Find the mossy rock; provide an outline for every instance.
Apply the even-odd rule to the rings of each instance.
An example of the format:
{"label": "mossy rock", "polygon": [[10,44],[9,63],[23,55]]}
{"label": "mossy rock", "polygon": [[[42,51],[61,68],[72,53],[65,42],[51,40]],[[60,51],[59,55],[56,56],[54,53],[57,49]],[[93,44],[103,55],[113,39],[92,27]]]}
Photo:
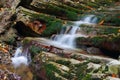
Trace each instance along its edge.
{"label": "mossy rock", "polygon": [[48,15],[53,15],[59,18],[64,19],[73,20],[77,20],[78,18],[78,16],[76,15],[78,15],[76,11],[74,10],[70,11],[72,10],[70,8],[69,10],[56,5],[50,4],[36,3],[38,4],[34,4],[35,6],[34,5],[34,10],[38,11],[39,13],[39,11],[43,13],[50,14]]}
{"label": "mossy rock", "polygon": [[94,35],[106,35],[113,34],[117,35],[119,33],[120,27],[112,26],[98,25],[88,25],[84,24],[79,27],[81,27],[81,31],[84,31],[84,33],[89,34],[95,32],[97,33]]}
{"label": "mossy rock", "polygon": [[84,39],[78,38],[77,43],[78,47],[80,45],[89,46],[93,46],[97,47],[101,49],[103,53],[109,56],[114,58],[118,58],[118,57],[120,53],[119,47],[120,49],[120,45],[119,42],[120,44],[119,38],[120,40],[120,37],[116,35],[117,36],[114,35],[110,35],[112,36],[98,36],[90,38],[82,38]]}
{"label": "mossy rock", "polygon": [[[22,26],[23,24],[22,28],[23,26],[26,28],[23,30],[22,31],[24,31],[23,36],[25,33],[28,37],[29,35],[29,34],[33,36],[37,36],[38,38],[38,36],[49,37],[53,34],[55,34],[59,32],[60,32],[61,28],[63,25],[63,20],[59,19],[54,16],[48,15],[42,13],[38,13],[33,11],[32,13],[32,11],[22,7],[21,10],[20,8],[21,14],[22,14],[30,16],[30,18],[31,22],[35,20],[45,21],[46,26],[46,30],[45,28],[44,32],[40,33],[42,34],[37,34],[29,28],[27,27],[25,27],[25,23],[24,25],[22,22],[19,22],[20,24],[22,23]],[[20,30],[22,29],[18,29]],[[20,32],[22,32],[20,31],[18,31]]]}
{"label": "mossy rock", "polygon": [[104,20],[105,20],[104,24],[109,25],[120,26],[120,22],[119,24],[120,20],[120,15],[119,17],[120,14],[118,13],[116,14],[109,14],[105,16]]}

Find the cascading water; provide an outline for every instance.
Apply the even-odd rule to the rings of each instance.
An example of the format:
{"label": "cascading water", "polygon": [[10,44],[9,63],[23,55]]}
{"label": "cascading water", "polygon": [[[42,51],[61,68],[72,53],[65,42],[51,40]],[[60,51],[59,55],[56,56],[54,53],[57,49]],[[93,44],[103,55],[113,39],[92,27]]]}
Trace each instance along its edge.
{"label": "cascading water", "polygon": [[97,23],[98,18],[94,15],[87,15],[81,19],[83,22],[93,23]]}
{"label": "cascading water", "polygon": [[75,48],[76,47],[75,38],[78,37],[86,37],[88,36],[79,33],[78,35],[77,31],[81,30],[80,29],[81,24],[95,24],[97,21],[97,17],[94,15],[88,15],[86,16],[79,21],[74,22],[74,25],[69,26],[71,27],[65,27],[67,28],[63,27],[63,28],[60,33],[60,34],[54,36],[53,41],[54,41],[58,44],[56,45],[61,45],[62,47],[71,48]]}
{"label": "cascading water", "polygon": [[12,62],[12,63],[14,66],[15,67],[19,67],[21,64],[28,65],[30,61],[30,54],[28,54],[28,49],[26,50],[27,51],[23,53],[22,51],[22,47],[18,47],[16,50],[14,57],[11,58]]}
{"label": "cascading water", "polygon": [[[87,36],[79,33],[79,34],[76,32],[80,30],[80,25],[83,24],[92,24],[97,22],[97,18],[93,15],[88,15],[90,16],[86,16],[79,21],[74,22],[74,25],[71,25],[67,27],[63,27],[63,28],[60,33],[60,34],[54,36],[53,40],[53,44],[51,41],[51,45],[53,45],[63,48],[75,48],[76,44],[75,43],[75,38],[78,37],[85,37]],[[29,53],[28,46],[24,49],[24,50],[23,52],[22,47],[17,48],[16,52],[15,53],[14,57],[11,58],[12,62],[12,64],[15,66],[13,67],[18,67],[22,64],[27,65],[31,62],[31,58],[29,57],[31,57]]]}

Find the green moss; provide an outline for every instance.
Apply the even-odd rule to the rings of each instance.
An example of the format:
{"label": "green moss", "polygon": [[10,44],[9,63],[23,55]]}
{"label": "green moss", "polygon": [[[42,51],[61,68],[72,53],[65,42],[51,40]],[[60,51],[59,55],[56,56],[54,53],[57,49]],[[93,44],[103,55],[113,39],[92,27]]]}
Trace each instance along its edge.
{"label": "green moss", "polygon": [[52,35],[53,34],[58,34],[56,33],[60,32],[61,28],[63,25],[62,26],[63,21],[59,19],[58,19],[54,16],[50,16],[43,14],[35,14],[24,11],[23,10],[24,13],[30,16],[32,16],[32,20],[38,19],[42,20],[46,22],[46,25],[47,27],[41,35],[41,36],[46,37],[48,37]]}
{"label": "green moss", "polygon": [[[78,56],[74,54],[75,55],[71,56],[71,58],[76,59],[78,58]],[[78,40],[78,39],[77,38],[77,40]]]}
{"label": "green moss", "polygon": [[106,41],[106,38],[104,37],[105,38],[101,37],[94,37],[91,39],[92,43],[92,44],[97,45],[97,46]]}
{"label": "green moss", "polygon": [[[90,72],[87,72],[87,64],[90,62],[86,62],[84,63],[83,63],[75,65],[77,67],[76,72],[77,80],[91,80],[90,77],[91,79],[91,75],[87,74]],[[85,77],[85,75],[86,75],[86,76]]]}
{"label": "green moss", "polygon": [[60,73],[61,71],[57,69],[57,67],[52,64],[48,63],[50,64],[46,64],[45,67],[45,68],[50,69],[50,70],[55,72]]}
{"label": "green moss", "polygon": [[99,8],[99,7],[96,3],[92,2],[90,2],[86,1],[86,3],[84,0],[83,4],[87,6],[89,6],[93,8]]}
{"label": "green moss", "polygon": [[98,64],[100,64],[102,62],[98,59],[94,60],[95,59],[92,59],[88,61]]}
{"label": "green moss", "polygon": [[91,74],[86,74],[84,78],[81,80],[94,80],[92,79],[91,78]]}
{"label": "green moss", "polygon": [[[78,19],[77,13],[76,12],[72,10],[73,11],[70,11],[64,8],[62,8],[58,6],[51,4],[47,4],[39,3],[34,7],[37,9],[34,9],[38,11],[39,9],[39,11],[47,14],[54,15],[55,16],[63,19],[76,20]],[[72,16],[72,17],[71,18],[71,16]],[[74,16],[74,17],[73,18],[73,16]]]}
{"label": "green moss", "polygon": [[57,6],[58,6],[67,10],[81,14],[84,13],[82,11],[73,7],[63,4],[62,5],[58,4]]}
{"label": "green moss", "polygon": [[49,80],[63,80],[61,78],[57,77],[56,77],[54,72],[61,73],[61,71],[56,68],[58,67],[56,67],[52,64],[45,64],[46,73]]}
{"label": "green moss", "polygon": [[74,20],[78,20],[78,14],[74,12],[67,11],[66,16],[69,18],[67,19]]}
{"label": "green moss", "polygon": [[31,57],[34,58],[34,56],[41,52],[43,50],[41,48],[34,46],[30,46],[29,51],[30,49]]}
{"label": "green moss", "polygon": [[99,26],[94,27],[90,25],[86,25],[85,24],[81,25],[81,30],[88,34],[94,32],[92,31],[96,31],[96,34],[103,35],[114,34],[116,35],[120,32],[118,32],[120,28],[119,27],[111,26],[103,26],[97,25]]}
{"label": "green moss", "polygon": [[120,14],[109,14],[107,15],[106,15],[104,19],[106,24],[118,26],[120,26],[120,15],[119,17]]}
{"label": "green moss", "polygon": [[60,60],[56,60],[56,64],[57,63],[67,66],[70,66],[71,62],[70,61]]}
{"label": "green moss", "polygon": [[51,21],[47,23],[47,26],[46,31],[45,29],[41,36],[52,36],[50,35],[59,33],[62,27],[62,22],[60,21]]}
{"label": "green moss", "polygon": [[25,38],[22,42],[23,45],[29,44],[31,41],[30,39]]}
{"label": "green moss", "polygon": [[119,29],[120,29],[120,28],[116,28],[112,27],[114,28],[105,28],[103,34],[117,34]]}

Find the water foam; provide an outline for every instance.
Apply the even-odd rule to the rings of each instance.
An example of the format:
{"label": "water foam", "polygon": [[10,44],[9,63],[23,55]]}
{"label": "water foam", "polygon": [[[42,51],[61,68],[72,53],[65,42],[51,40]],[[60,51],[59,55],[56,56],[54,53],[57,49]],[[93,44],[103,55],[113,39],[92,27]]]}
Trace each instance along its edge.
{"label": "water foam", "polygon": [[14,57],[11,58],[12,62],[12,63],[14,66],[15,67],[19,67],[21,64],[28,65],[28,61],[27,57],[23,55],[25,53],[22,53],[22,47],[19,47],[18,49],[17,47]]}
{"label": "water foam", "polygon": [[75,21],[74,24],[69,27],[65,28],[64,26],[63,28],[60,33],[60,34],[55,35],[53,39],[53,41],[54,41],[56,45],[61,45],[62,47],[75,48],[76,46],[76,45],[75,41],[76,37],[86,37],[86,35],[80,34],[76,34],[78,33],[76,32],[80,30],[80,26],[83,24],[95,24],[97,21],[97,17],[94,15],[88,15],[86,16],[79,21]]}

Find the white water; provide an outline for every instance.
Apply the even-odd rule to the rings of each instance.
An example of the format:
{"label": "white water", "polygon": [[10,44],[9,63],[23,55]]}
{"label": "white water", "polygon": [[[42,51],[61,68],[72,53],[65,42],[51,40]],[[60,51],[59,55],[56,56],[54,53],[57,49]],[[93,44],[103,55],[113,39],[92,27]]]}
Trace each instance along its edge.
{"label": "white water", "polygon": [[[84,16],[86,17],[82,18],[82,20],[74,22],[74,25],[72,25],[69,27],[65,27],[61,30],[60,34],[59,34],[55,36],[54,37],[53,42],[52,40],[50,44],[53,45],[64,48],[75,48],[76,44],[75,43],[75,38],[78,37],[86,37],[86,35],[81,34],[77,34],[77,31],[81,30],[80,29],[80,25],[83,24],[89,24],[96,23],[97,18],[93,15],[88,15],[90,16]],[[18,67],[22,64],[26,65],[30,64],[28,63],[31,62],[30,53],[29,55],[28,48],[26,50],[22,51],[22,47],[19,47],[18,49],[17,47],[14,57],[11,58],[12,62],[12,65],[13,63],[14,67]]]}
{"label": "white water", "polygon": [[83,22],[93,23],[97,23],[98,18],[94,15],[87,15],[81,19]]}
{"label": "white water", "polygon": [[[74,22],[74,25],[72,25],[68,28],[70,29],[66,29],[67,27],[62,29],[60,33],[61,34],[59,34],[55,36],[54,37],[53,41],[55,42],[55,45],[57,45],[67,48],[75,48],[76,47],[75,38],[78,37],[87,37],[87,36],[83,34],[79,34],[77,33],[80,29],[80,25],[83,24],[95,24],[97,21],[97,17],[96,17],[93,15],[88,15],[86,16],[79,21]],[[65,29],[67,30],[64,30]]]}
{"label": "white water", "polygon": [[28,58],[26,54],[27,53],[22,53],[22,47],[19,47],[18,49],[17,47],[14,57],[11,58],[12,62],[12,64],[13,64],[15,68],[20,66],[21,64],[28,65]]}

